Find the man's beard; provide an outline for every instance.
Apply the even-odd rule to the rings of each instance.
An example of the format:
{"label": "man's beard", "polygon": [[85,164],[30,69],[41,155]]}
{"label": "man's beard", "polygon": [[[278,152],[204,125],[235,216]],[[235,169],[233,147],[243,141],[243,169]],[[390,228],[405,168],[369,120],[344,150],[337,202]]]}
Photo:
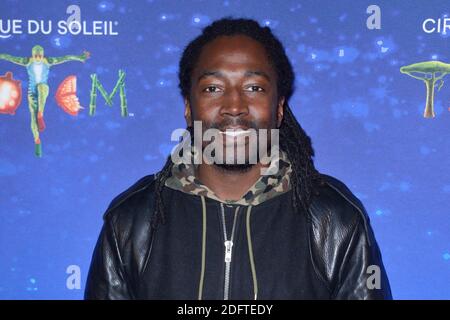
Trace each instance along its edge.
{"label": "man's beard", "polygon": [[242,164],[229,164],[223,163],[225,164],[220,164],[214,163],[215,166],[224,171],[226,171],[232,173],[244,173],[249,171],[255,164],[248,163]]}
{"label": "man's beard", "polygon": [[[214,165],[218,168],[224,171],[232,173],[244,173],[249,171],[255,164],[259,162],[259,158],[258,149],[256,152],[256,156],[257,160],[256,163],[250,163],[250,150],[246,150],[245,153],[247,154],[245,163],[237,163],[236,157],[232,163],[226,163],[226,161],[223,163],[218,163],[214,162]],[[226,131],[226,126],[240,126],[244,127],[248,129],[253,129],[257,131],[260,127],[261,124],[254,121],[249,121],[237,118],[237,119],[228,118],[224,121],[220,123],[205,124],[205,130],[210,129],[217,129],[223,132]],[[238,147],[237,146],[234,152],[236,156]]]}
{"label": "man's beard", "polygon": [[[235,142],[233,155],[229,158],[225,156],[229,147],[224,145],[223,149],[218,156],[223,161],[213,161],[209,163],[222,170],[228,172],[244,173],[249,171],[253,167],[261,161],[261,157],[266,157],[268,152],[272,155],[271,144],[270,131],[277,128],[272,128],[268,123],[252,121],[236,118],[227,118],[223,122],[215,123],[202,123],[201,137],[209,129],[215,129],[225,133],[228,127],[242,127],[246,130],[254,130],[257,134],[255,144],[250,143],[249,137],[244,137],[246,142],[246,146],[239,145]],[[269,147],[269,150],[265,150],[264,154],[260,154],[259,146],[259,139],[262,138],[259,134],[259,129],[265,129],[269,137],[264,134],[264,139],[268,138],[266,148]],[[191,145],[195,145],[194,137],[195,137],[193,126],[190,126],[186,129],[189,131],[191,139]],[[237,160],[238,149],[240,149],[242,154],[242,148],[245,148],[245,161]],[[212,159],[216,159],[216,149],[210,151],[210,156]],[[201,151],[203,155],[205,149],[209,144],[204,145],[202,142]],[[256,147],[256,150],[250,150],[251,146]],[[227,137],[223,137],[224,141]],[[230,161],[233,157],[234,159]]]}
{"label": "man's beard", "polygon": [[[237,161],[236,157],[232,163],[226,163],[226,161],[223,162],[225,163],[218,163],[214,162],[213,164],[218,168],[224,171],[227,171],[231,173],[244,173],[249,171],[255,164],[259,162],[259,155],[257,151],[256,156],[256,163],[251,163],[250,160],[249,151],[247,154],[246,161],[243,163],[236,163]],[[215,152],[213,151],[211,156],[215,156]]]}

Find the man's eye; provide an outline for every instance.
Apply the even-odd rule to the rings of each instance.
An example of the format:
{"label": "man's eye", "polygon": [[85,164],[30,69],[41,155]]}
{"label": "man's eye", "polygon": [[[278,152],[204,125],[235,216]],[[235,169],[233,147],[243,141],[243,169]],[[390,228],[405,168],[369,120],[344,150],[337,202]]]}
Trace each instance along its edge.
{"label": "man's eye", "polygon": [[211,93],[218,92],[219,88],[216,86],[209,86],[207,87],[203,90],[203,91]]}
{"label": "man's eye", "polygon": [[249,90],[253,92],[262,92],[265,90],[261,87],[256,85],[251,85],[253,86],[248,87]]}

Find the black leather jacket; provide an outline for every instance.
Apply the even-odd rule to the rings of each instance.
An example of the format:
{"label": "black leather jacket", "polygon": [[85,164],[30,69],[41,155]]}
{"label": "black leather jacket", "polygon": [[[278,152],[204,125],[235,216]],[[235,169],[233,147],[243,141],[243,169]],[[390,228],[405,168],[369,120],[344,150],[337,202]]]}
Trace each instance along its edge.
{"label": "black leather jacket", "polygon": [[[104,224],[93,254],[85,292],[85,299],[391,299],[391,291],[376,241],[369,223],[369,219],[362,204],[343,183],[327,175],[322,175],[327,183],[320,189],[320,195],[314,197],[308,214],[293,212],[291,202],[292,190],[253,207],[235,205],[229,206],[212,199],[188,194],[165,187],[163,192],[166,214],[166,223],[155,230],[151,228],[150,222],[154,205],[154,175],[145,177],[113,200],[104,216]],[[226,248],[224,242],[233,238],[233,246]]]}

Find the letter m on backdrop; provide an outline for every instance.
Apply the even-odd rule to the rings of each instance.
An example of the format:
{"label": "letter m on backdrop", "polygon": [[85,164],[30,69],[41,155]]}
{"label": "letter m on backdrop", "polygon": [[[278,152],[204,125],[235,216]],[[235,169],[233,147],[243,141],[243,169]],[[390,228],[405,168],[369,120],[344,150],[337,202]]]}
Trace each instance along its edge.
{"label": "letter m on backdrop", "polygon": [[97,74],[91,74],[92,85],[91,89],[90,98],[89,115],[94,116],[96,108],[97,92],[100,92],[105,101],[108,106],[112,107],[112,100],[115,94],[119,91],[121,112],[122,117],[127,117],[128,115],[126,96],[125,89],[125,73],[123,70],[119,70],[119,77],[111,93],[108,94],[98,79]]}

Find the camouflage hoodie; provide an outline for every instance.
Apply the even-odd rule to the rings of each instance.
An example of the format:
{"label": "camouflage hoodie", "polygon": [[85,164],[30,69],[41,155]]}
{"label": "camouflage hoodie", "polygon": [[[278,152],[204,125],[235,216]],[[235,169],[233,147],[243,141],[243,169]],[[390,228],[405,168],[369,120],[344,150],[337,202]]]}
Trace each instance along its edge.
{"label": "camouflage hoodie", "polygon": [[[170,188],[190,194],[207,197],[226,204],[250,205],[254,206],[288,191],[291,189],[290,181],[291,165],[286,153],[280,150],[278,158],[274,156],[268,169],[276,173],[268,175],[261,175],[260,177],[241,199],[237,200],[221,200],[214,192],[195,177],[195,168],[199,165],[182,163],[176,164],[172,167],[171,176],[166,180],[165,185]],[[275,169],[278,163],[278,170]]]}

